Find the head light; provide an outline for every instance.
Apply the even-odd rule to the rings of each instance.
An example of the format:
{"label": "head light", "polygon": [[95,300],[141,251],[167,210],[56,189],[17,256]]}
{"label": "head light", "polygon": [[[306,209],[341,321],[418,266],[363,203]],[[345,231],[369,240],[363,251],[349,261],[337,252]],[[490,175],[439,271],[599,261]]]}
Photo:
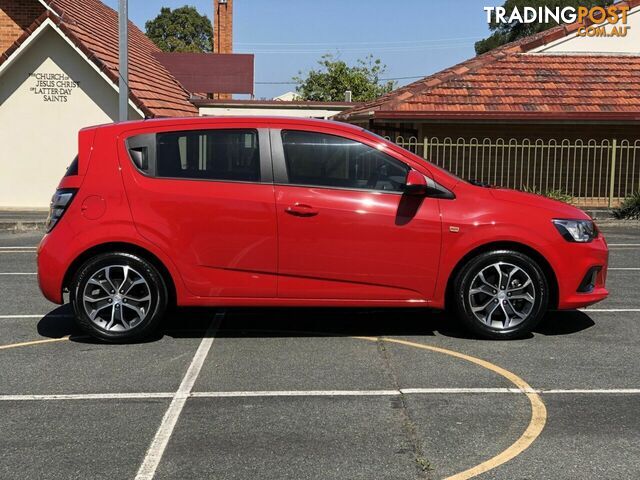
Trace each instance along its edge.
{"label": "head light", "polygon": [[571,242],[586,243],[590,242],[597,237],[598,232],[592,220],[587,220],[555,219],[553,221],[554,225],[558,231],[566,240]]}

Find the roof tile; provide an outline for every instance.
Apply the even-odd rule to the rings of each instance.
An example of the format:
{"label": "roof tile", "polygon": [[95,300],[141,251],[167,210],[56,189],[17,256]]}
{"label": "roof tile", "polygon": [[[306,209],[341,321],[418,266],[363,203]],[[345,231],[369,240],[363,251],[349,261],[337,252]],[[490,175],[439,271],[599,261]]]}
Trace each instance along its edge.
{"label": "roof tile", "polygon": [[[198,114],[198,110],[189,100],[190,95],[160,62],[152,55],[161,50],[133,24],[129,21],[129,83],[131,100],[149,116],[194,116]],[[118,13],[98,0],[52,0],[49,5],[59,14],[58,19],[48,12],[36,21],[41,23],[47,16],[55,21],[64,32],[112,81],[117,82],[119,76],[118,53]]]}

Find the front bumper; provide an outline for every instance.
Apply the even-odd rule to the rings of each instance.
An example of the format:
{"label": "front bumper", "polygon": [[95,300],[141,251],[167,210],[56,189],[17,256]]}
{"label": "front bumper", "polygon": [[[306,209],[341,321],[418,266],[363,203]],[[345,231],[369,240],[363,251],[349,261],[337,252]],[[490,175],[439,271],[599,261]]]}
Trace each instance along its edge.
{"label": "front bumper", "polygon": [[[593,242],[586,244],[580,244],[568,242],[564,245],[557,261],[556,274],[559,289],[558,306],[559,310],[582,308],[603,300],[609,295],[606,286],[606,282],[609,253],[605,238],[600,234]],[[585,279],[593,268],[600,268],[594,280],[592,288],[584,289]]]}

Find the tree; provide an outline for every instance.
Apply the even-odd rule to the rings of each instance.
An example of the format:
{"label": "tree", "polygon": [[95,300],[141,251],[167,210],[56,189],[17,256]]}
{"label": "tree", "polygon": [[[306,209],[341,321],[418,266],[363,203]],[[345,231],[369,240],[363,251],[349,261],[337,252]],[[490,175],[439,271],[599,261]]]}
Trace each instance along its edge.
{"label": "tree", "polygon": [[322,56],[318,63],[320,68],[311,70],[303,79],[303,72],[299,72],[299,76],[292,78],[297,84],[296,90],[304,100],[319,101],[344,101],[346,90],[352,91],[352,101],[366,101],[374,99],[392,90],[396,86],[394,81],[382,81],[380,77],[386,70],[386,66],[378,59],[374,59],[372,55],[357,60],[355,65],[350,66],[344,61],[335,59],[330,53]]}
{"label": "tree", "polygon": [[206,15],[201,15],[194,7],[185,6],[172,10],[167,7],[162,7],[159,15],[155,19],[145,22],[146,35],[163,51],[168,52],[212,52],[212,24]]}
{"label": "tree", "polygon": [[[536,22],[527,24],[516,22],[511,24],[503,23],[496,23],[494,20],[489,26],[490,30],[494,32],[492,35],[475,43],[475,50],[477,54],[482,54],[499,46],[519,39],[548,29],[557,25],[557,22],[543,23]],[[522,13],[524,6],[537,8],[546,6],[552,9],[557,8],[572,7],[576,8],[582,6],[589,8],[595,6],[604,6],[613,3],[613,0],[506,0],[503,6],[506,11],[507,19],[515,7]]]}

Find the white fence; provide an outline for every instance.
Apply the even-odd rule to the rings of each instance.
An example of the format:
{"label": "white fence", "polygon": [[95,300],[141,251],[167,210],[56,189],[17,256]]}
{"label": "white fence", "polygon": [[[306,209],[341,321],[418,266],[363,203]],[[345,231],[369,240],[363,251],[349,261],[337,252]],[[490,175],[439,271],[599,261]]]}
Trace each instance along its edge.
{"label": "white fence", "polygon": [[465,179],[474,179],[494,185],[518,189],[533,189],[543,192],[561,192],[572,196],[577,204],[585,206],[617,206],[622,199],[640,190],[640,139],[633,142],[626,140],[561,140],[484,138],[480,139],[425,138],[421,141],[416,137],[398,137],[394,139],[386,138]]}

